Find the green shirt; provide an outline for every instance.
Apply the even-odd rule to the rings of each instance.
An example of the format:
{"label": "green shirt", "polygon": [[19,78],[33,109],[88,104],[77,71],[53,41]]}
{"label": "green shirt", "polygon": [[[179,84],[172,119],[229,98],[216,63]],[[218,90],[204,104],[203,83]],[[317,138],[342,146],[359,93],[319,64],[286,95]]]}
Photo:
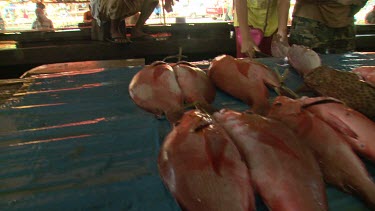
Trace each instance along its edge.
{"label": "green shirt", "polygon": [[[266,37],[270,36],[277,30],[278,26],[278,21],[277,0],[247,0],[248,14],[248,22],[249,26],[251,26],[255,28],[258,28],[263,30],[264,28],[266,17],[268,3],[269,3],[269,7],[267,23],[265,34]],[[235,13],[234,22],[234,26],[239,26],[237,18]]]}

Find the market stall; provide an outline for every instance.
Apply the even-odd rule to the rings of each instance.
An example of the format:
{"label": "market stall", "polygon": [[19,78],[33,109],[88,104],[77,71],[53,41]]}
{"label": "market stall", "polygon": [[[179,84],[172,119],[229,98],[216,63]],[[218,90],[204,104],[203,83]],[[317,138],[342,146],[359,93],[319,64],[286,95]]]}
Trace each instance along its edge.
{"label": "market stall", "polygon": [[[170,125],[166,119],[159,119],[137,107],[132,101],[128,92],[129,83],[134,75],[143,67],[143,63],[129,62],[82,62],[45,65],[27,72],[22,78],[0,82],[0,86],[7,86],[8,95],[4,95],[0,107],[0,208],[4,210],[82,210],[102,209],[111,210],[181,210],[160,179],[157,167],[157,158],[160,146],[165,136],[170,130]],[[322,55],[323,63],[342,70],[350,70],[355,67],[366,65],[375,65],[375,53],[352,53],[340,55]],[[365,206],[358,198],[342,192],[333,187],[327,186],[328,200],[330,210],[366,210]],[[249,107],[245,104],[218,90],[214,105],[218,108],[229,108],[242,111]],[[272,69],[283,72],[290,67],[285,60],[276,58],[257,59]],[[295,91],[303,82],[297,73],[290,71],[285,84]],[[364,160],[368,170],[375,178],[375,166]],[[258,210],[266,210],[265,206],[258,198],[257,203]],[[208,67],[209,62],[197,62],[196,64],[203,69]],[[271,98],[276,97],[275,93],[271,91]]]}

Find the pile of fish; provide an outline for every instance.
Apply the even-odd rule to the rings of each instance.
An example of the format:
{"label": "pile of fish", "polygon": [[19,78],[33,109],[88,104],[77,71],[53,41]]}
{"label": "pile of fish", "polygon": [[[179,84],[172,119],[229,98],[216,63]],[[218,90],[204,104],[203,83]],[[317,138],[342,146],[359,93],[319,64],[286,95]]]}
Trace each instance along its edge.
{"label": "pile of fish", "polygon": [[[328,210],[328,203],[326,193],[326,184],[331,184],[345,192],[358,196],[370,209],[375,209],[375,184],[360,157],[375,161],[375,123],[363,114],[347,105],[343,100],[328,96],[292,98],[285,96],[277,96],[271,104],[267,87],[281,89],[281,83],[276,74],[264,65],[252,60],[236,59],[226,54],[215,58],[206,72],[197,67],[186,62],[171,64],[157,61],[136,73],[129,86],[129,93],[135,104],[159,117],[165,115],[172,125],[171,131],[165,138],[159,153],[158,164],[160,174],[166,186],[176,199],[183,210],[256,210],[255,195],[259,195],[270,210]],[[250,105],[248,111],[237,111],[225,108],[216,109],[210,105],[215,99],[216,88]],[[289,48],[290,60],[295,69],[312,73],[322,65],[313,62],[303,64],[293,57],[293,52]],[[188,109],[187,104],[193,104],[197,107]]]}

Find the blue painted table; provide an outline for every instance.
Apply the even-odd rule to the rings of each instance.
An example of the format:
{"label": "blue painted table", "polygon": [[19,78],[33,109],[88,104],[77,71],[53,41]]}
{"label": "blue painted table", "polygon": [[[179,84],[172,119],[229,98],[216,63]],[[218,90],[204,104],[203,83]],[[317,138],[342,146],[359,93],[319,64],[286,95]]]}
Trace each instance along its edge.
{"label": "blue painted table", "polygon": [[[150,114],[137,107],[131,100],[128,93],[128,85],[134,75],[142,66],[83,68],[79,70],[66,72],[55,70],[48,73],[49,65],[42,67],[48,72],[24,78],[24,87],[0,107],[0,210],[149,210],[158,211],[179,210],[178,205],[163,184],[157,171],[157,158],[159,149],[164,137],[170,130],[170,125],[165,119],[157,120]],[[375,65],[375,54],[366,54],[355,53],[343,55],[330,55],[322,56],[324,63],[340,69],[349,70],[360,65]],[[330,210],[366,210],[362,203],[356,198],[328,186],[327,190]],[[214,105],[219,108],[228,108],[240,110],[248,109],[246,105],[219,91]],[[266,58],[258,60],[281,72],[289,67],[283,59]],[[290,88],[295,89],[301,84],[301,79],[295,72],[291,71],[286,82]],[[375,166],[367,163],[367,169],[375,175]],[[265,206],[259,202],[258,206],[259,210],[266,210]],[[276,95],[271,91],[271,98]]]}

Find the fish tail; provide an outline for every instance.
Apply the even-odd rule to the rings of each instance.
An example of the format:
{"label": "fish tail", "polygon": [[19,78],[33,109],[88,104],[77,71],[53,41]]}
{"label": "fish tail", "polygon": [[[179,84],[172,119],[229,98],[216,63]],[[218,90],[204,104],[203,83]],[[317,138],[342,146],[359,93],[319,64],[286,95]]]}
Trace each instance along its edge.
{"label": "fish tail", "polygon": [[362,197],[363,201],[365,202],[367,206],[373,210],[375,210],[375,183],[374,185],[373,181],[369,181],[372,180],[369,178],[368,184],[363,186],[363,190],[357,190],[358,194]]}

